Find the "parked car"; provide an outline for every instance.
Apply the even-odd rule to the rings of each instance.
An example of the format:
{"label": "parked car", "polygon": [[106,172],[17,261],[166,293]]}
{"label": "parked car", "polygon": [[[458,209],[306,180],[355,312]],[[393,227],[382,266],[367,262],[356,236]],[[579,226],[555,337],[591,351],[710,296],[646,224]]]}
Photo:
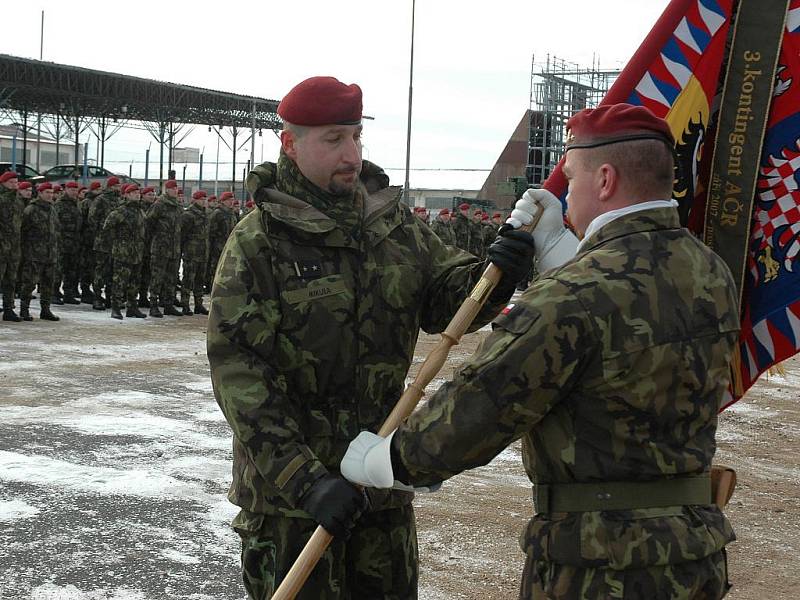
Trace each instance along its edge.
{"label": "parked car", "polygon": [[[25,180],[30,180],[35,183],[39,181],[43,181],[43,176],[35,169],[27,165],[23,165],[18,163],[16,165],[16,171],[19,176],[18,178],[20,181]],[[12,169],[12,163],[8,162],[0,162],[0,173],[2,173]]]}
{"label": "parked car", "polygon": [[[81,181],[83,177],[83,166],[77,166],[73,164],[55,166],[43,173],[43,180],[55,183],[64,183],[71,180]],[[106,179],[112,176],[118,177],[121,183],[134,183],[141,185],[138,180],[131,178],[126,175],[116,174],[102,167],[91,165],[87,165],[87,181],[83,184],[87,185],[93,181],[99,181],[104,183]]]}

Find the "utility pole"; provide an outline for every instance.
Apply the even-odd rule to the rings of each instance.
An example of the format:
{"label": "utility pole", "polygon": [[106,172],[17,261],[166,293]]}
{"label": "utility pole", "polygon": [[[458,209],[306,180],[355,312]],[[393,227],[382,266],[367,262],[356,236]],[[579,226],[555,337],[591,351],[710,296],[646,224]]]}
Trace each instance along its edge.
{"label": "utility pole", "polygon": [[408,98],[407,142],[406,153],[404,196],[404,201],[408,206],[409,198],[409,190],[410,184],[409,180],[410,168],[410,154],[411,132],[412,101],[413,91],[413,72],[414,50],[415,9],[415,0],[412,0],[412,17],[411,38],[410,61],[409,91]]}

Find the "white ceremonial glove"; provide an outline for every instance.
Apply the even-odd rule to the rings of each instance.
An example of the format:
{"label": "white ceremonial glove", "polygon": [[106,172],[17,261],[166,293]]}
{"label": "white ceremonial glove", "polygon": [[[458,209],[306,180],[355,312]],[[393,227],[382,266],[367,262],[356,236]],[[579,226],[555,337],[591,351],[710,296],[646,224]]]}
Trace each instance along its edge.
{"label": "white ceremonial glove", "polygon": [[391,463],[391,456],[390,449],[395,430],[387,437],[383,438],[369,431],[363,431],[350,442],[348,449],[340,464],[340,471],[343,477],[351,482],[361,486],[382,489],[390,488],[412,492],[432,492],[440,489],[441,483],[428,487],[415,488],[395,480]]}
{"label": "white ceremonial glove", "polygon": [[528,189],[519,202],[525,201],[531,204],[538,204],[542,206],[544,213],[533,230],[532,234],[535,246],[537,270],[541,272],[560,266],[575,256],[579,241],[575,235],[565,227],[562,212],[562,205],[559,199],[545,189]]}

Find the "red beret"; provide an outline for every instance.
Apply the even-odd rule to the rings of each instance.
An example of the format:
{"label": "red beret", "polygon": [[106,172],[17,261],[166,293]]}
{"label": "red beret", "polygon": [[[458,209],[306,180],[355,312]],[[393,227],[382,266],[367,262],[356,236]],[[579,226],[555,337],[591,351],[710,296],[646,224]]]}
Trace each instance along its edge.
{"label": "red beret", "polygon": [[202,190],[197,190],[199,191],[194,192],[192,196],[193,199],[199,199],[203,198],[207,196],[206,192]]}
{"label": "red beret", "polygon": [[0,183],[4,183],[12,179],[18,179],[18,174],[14,171],[9,170],[5,172],[0,175]]}
{"label": "red beret", "polygon": [[228,199],[233,198],[233,193],[229,191],[227,191],[222,193],[220,197],[220,201],[224,201]]}
{"label": "red beret", "polygon": [[674,140],[668,124],[645,107],[622,103],[601,106],[597,108],[581,110],[570,118],[567,123],[568,134],[565,149],[590,148],[620,142],[644,139],[659,140],[673,146]]}
{"label": "red beret", "polygon": [[115,176],[112,176],[108,178],[106,182],[106,186],[109,187],[120,184],[120,182],[119,178]]}
{"label": "red beret", "polygon": [[463,203],[458,206],[459,210],[468,210],[470,207],[471,206],[467,203]]}
{"label": "red beret", "polygon": [[62,189],[61,185],[57,184],[53,184],[52,186],[52,190],[55,192],[59,192],[63,190]]}
{"label": "red beret", "polygon": [[245,206],[249,208],[253,208],[255,205],[255,204],[254,200],[250,199],[249,198],[245,204]]}
{"label": "red beret", "polygon": [[36,187],[38,193],[46,190],[52,190],[53,188],[52,184],[49,182],[45,182],[40,184]]}
{"label": "red beret", "polygon": [[482,220],[487,221],[485,220],[489,220],[489,216],[488,213],[483,213],[482,216]]}
{"label": "red beret", "polygon": [[442,214],[449,215],[450,213],[449,209],[445,208],[441,210],[439,214]]}
{"label": "red beret", "polygon": [[92,181],[89,187],[90,190],[95,190],[101,188],[102,186],[101,182],[97,181]]}
{"label": "red beret", "polygon": [[155,189],[153,186],[150,186],[143,188],[141,191],[142,194],[153,193],[155,193]]}
{"label": "red beret", "polygon": [[301,126],[315,126],[339,124],[344,125],[354,125],[360,123],[362,118],[362,90],[357,84],[346,85],[333,77],[317,76],[305,80],[294,87],[282,100],[277,109],[278,114],[284,121]]}
{"label": "red beret", "polygon": [[496,212],[493,214],[493,218],[499,217],[502,218],[502,214],[500,212]]}
{"label": "red beret", "polygon": [[78,183],[75,181],[69,181],[65,183],[64,187],[67,188],[78,188],[80,187]]}
{"label": "red beret", "polygon": [[139,190],[139,186],[137,184],[133,183],[126,184],[128,185],[123,186],[122,190],[121,190],[123,194],[126,194]]}
{"label": "red beret", "polygon": [[32,186],[31,182],[27,181],[23,181],[18,184],[18,190],[23,190],[32,188]]}
{"label": "red beret", "polygon": [[177,188],[178,186],[177,181],[172,179],[171,180],[167,180],[164,185],[165,189]]}
{"label": "red beret", "polygon": [[211,195],[208,197],[208,201],[217,201],[217,196],[215,195]]}

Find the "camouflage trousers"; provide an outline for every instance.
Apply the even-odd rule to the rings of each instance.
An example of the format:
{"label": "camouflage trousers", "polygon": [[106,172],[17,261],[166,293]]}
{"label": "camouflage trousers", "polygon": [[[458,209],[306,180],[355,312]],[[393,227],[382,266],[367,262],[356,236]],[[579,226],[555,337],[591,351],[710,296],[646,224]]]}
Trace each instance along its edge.
{"label": "camouflage trousers", "polygon": [[222,251],[222,247],[218,248],[211,248],[209,252],[209,257],[207,271],[206,271],[204,284],[210,289],[214,281],[215,274]]}
{"label": "camouflage trousers", "polygon": [[726,553],[724,549],[703,559],[672,565],[626,570],[616,570],[604,568],[585,568],[534,560],[528,556],[523,572],[520,595],[520,600],[604,600],[609,599],[632,600],[718,600],[724,597],[731,586],[728,581]]}
{"label": "camouflage trousers", "polygon": [[0,290],[3,296],[3,309],[13,309],[15,305],[15,298],[17,277],[19,266],[19,260],[17,256],[3,255],[0,254]]}
{"label": "camouflage trousers", "polygon": [[[334,539],[315,568],[298,596],[297,600],[413,600],[417,598],[418,554],[416,530],[413,508],[410,504],[399,508],[364,514],[354,528],[350,539],[346,541]],[[313,520],[270,516],[241,511],[232,524],[242,540],[242,564],[244,585],[252,600],[269,600],[317,526]]]}
{"label": "camouflage trousers", "polygon": [[81,252],[80,273],[79,277],[81,292],[85,295],[89,290],[93,283],[95,263],[95,255],[92,248],[83,247]]}
{"label": "camouflage trousers", "polygon": [[141,265],[139,281],[139,287],[140,297],[143,298],[148,297],[148,293],[151,283],[152,275],[150,261],[150,253],[145,251]]}
{"label": "camouflage trousers", "polygon": [[29,306],[30,301],[34,288],[38,287],[40,299],[42,305],[49,305],[52,300],[55,271],[56,267],[55,263],[44,263],[27,260],[23,260],[22,271],[22,279],[20,289],[21,306]]}
{"label": "camouflage trousers", "polygon": [[107,297],[111,289],[112,279],[112,266],[113,262],[111,257],[107,252],[94,252],[95,259],[94,280],[93,287],[95,295],[99,295],[105,287],[106,292]]}
{"label": "camouflage trousers", "polygon": [[55,290],[60,289],[63,280],[63,291],[65,296],[74,297],[78,297],[78,286],[80,267],[80,254],[76,251],[71,251],[67,252],[62,249],[59,254],[59,260],[55,278]]}
{"label": "camouflage trousers", "polygon": [[139,280],[140,264],[133,264],[115,260],[113,264],[112,289],[112,299],[113,305],[120,308],[124,306],[128,303],[135,303],[137,299]]}
{"label": "camouflage trousers", "polygon": [[181,303],[184,308],[190,308],[190,297],[193,293],[195,305],[202,304],[203,296],[203,289],[205,269],[205,262],[189,261],[184,260],[183,267],[181,293]]}
{"label": "camouflage trousers", "polygon": [[163,306],[172,301],[175,297],[180,259],[173,259],[161,257],[151,256],[150,267],[151,271],[150,292],[150,300],[151,304],[160,302]]}

